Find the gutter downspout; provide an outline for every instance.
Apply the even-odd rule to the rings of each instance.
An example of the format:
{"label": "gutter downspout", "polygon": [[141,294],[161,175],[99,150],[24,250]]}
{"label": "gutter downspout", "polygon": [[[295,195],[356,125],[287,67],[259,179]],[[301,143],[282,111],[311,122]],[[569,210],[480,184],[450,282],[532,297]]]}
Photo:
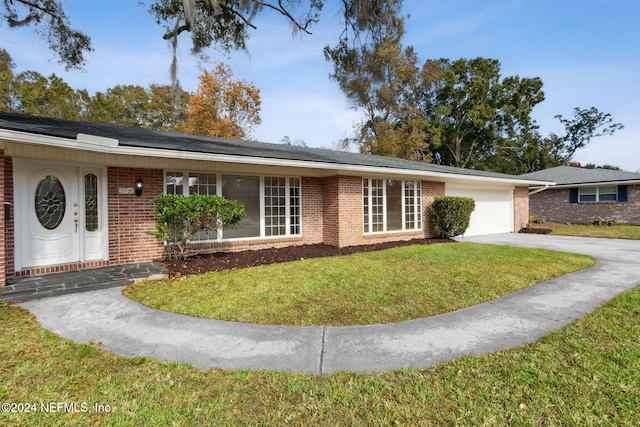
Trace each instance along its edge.
{"label": "gutter downspout", "polygon": [[549,188],[550,184],[546,184],[544,187],[540,188],[537,189],[529,192],[528,195],[530,196],[541,192],[544,191]]}

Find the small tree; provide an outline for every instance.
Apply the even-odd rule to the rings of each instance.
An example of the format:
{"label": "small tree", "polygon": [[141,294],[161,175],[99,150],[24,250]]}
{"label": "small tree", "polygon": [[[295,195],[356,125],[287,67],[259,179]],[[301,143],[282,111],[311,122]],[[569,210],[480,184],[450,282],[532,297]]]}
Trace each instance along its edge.
{"label": "small tree", "polygon": [[200,83],[197,90],[190,98],[186,128],[187,133],[237,139],[248,139],[253,137],[253,128],[261,123],[260,112],[261,105],[260,92],[253,84],[242,81],[234,80],[231,68],[219,63],[211,73],[205,69],[200,77]]}
{"label": "small tree", "polygon": [[195,195],[187,196],[164,194],[152,201],[158,221],[156,223],[156,231],[148,231],[149,234],[166,242],[166,250],[168,259],[186,259],[190,254],[189,246],[194,235],[201,231],[216,231],[227,228],[235,227],[246,215],[244,205],[235,200],[231,200],[215,195]]}
{"label": "small tree", "polygon": [[435,200],[431,207],[431,216],[437,235],[443,238],[451,238],[463,234],[469,226],[470,218],[471,214],[475,208],[475,201],[471,198],[466,197],[438,196]]}

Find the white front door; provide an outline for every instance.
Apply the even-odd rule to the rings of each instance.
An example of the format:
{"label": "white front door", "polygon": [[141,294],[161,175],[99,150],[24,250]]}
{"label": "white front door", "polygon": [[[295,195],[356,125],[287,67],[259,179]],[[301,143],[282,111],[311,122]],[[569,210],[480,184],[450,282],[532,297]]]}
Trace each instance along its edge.
{"label": "white front door", "polygon": [[71,166],[63,164],[48,163],[14,159],[16,231],[16,270],[28,268],[106,259],[107,249],[107,228],[105,203],[106,199],[106,181],[103,169],[99,168]]}

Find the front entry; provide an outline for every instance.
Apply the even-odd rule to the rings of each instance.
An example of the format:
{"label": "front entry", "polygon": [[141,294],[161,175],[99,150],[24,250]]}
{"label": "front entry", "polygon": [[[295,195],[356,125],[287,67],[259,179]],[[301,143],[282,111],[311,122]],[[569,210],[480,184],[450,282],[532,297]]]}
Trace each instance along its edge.
{"label": "front entry", "polygon": [[104,168],[79,166],[14,159],[15,220],[16,230],[15,248],[16,252],[16,271],[26,268],[41,267],[107,259],[108,249],[106,208],[106,174]]}

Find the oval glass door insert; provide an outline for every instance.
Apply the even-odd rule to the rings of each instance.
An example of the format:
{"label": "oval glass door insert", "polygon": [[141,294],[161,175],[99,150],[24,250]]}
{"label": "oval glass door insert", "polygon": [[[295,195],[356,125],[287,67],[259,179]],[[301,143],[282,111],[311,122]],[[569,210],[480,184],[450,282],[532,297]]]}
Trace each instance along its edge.
{"label": "oval glass door insert", "polygon": [[66,208],[66,199],[64,189],[59,179],[50,175],[43,178],[39,183],[36,189],[35,200],[35,207],[37,219],[43,227],[49,230],[53,230],[60,226],[65,214]]}

